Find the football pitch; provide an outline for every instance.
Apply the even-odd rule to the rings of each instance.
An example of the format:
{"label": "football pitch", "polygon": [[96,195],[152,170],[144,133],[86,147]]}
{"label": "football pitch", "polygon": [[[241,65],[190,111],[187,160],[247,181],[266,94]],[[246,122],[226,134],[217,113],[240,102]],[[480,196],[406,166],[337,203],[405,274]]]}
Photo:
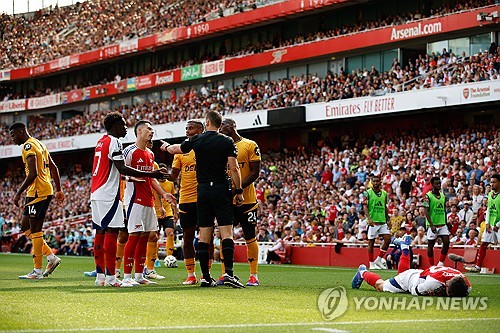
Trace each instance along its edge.
{"label": "football pitch", "polygon": [[[93,259],[89,257],[62,257],[61,266],[48,278],[40,280],[20,280],[16,277],[30,272],[32,259],[30,255],[0,254],[0,332],[56,332],[60,331],[83,332],[125,331],[214,332],[432,332],[497,332],[500,325],[500,276],[467,274],[474,289],[467,300],[414,297],[410,295],[378,293],[365,283],[359,290],[352,290],[350,285],[355,269],[275,265],[261,265],[258,270],[261,286],[242,289],[233,289],[225,287],[209,288],[181,285],[186,273],[182,263],[179,268],[169,269],[162,267],[157,271],[167,277],[155,286],[142,286],[134,288],[93,287],[94,278],[83,277],[83,271],[93,270]],[[248,265],[237,264],[234,271],[244,281],[248,276]],[[214,278],[220,273],[220,265],[216,263],[212,269]],[[396,275],[395,271],[383,271],[381,277],[386,278]]]}

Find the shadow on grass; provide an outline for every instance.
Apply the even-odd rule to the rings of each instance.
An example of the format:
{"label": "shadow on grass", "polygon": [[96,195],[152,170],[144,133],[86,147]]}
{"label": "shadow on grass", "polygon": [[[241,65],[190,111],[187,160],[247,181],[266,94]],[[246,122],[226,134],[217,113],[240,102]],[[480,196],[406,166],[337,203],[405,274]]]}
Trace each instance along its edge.
{"label": "shadow on grass", "polygon": [[202,288],[198,286],[167,285],[141,286],[129,288],[97,287],[93,285],[93,281],[89,281],[89,285],[78,284],[70,285],[59,285],[53,284],[58,281],[51,278],[50,285],[46,285],[43,280],[27,281],[23,286],[3,287],[0,288],[0,293],[15,292],[26,292],[29,287],[30,292],[39,291],[39,292],[52,291],[56,290],[61,292],[75,294],[120,293],[132,293],[159,292],[163,291],[171,293],[174,292],[188,292],[204,294],[208,292],[215,292],[219,291],[226,292],[246,292],[246,290],[251,290],[251,288],[241,289],[236,289],[228,287]]}

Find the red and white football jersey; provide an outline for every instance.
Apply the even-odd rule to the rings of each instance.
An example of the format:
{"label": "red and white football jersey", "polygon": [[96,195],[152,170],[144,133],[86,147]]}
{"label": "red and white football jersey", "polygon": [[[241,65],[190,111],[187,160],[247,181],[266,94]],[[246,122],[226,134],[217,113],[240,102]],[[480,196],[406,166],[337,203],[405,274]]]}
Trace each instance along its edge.
{"label": "red and white football jersey", "polygon": [[464,277],[470,291],[471,286],[469,280],[459,271],[455,269],[448,267],[432,266],[427,269],[420,272],[418,285],[414,290],[410,289],[410,292],[415,295],[436,295],[441,288],[447,284],[447,282],[457,276]]}
{"label": "red and white football jersey", "polygon": [[450,280],[457,276],[461,276],[464,277],[464,275],[459,271],[450,267],[438,266],[432,266],[427,269],[423,270],[420,275],[421,278],[426,278],[429,276],[442,283],[445,283]]}
{"label": "red and white football jersey", "polygon": [[113,201],[119,194],[120,189],[119,185],[120,181],[120,173],[112,161],[119,160],[124,160],[122,149],[122,145],[116,137],[106,134],[97,142],[95,150],[91,184],[91,200],[98,200]]}
{"label": "red and white football jersey", "polygon": [[[145,182],[127,182],[126,184],[124,200],[125,205],[128,206],[131,204],[138,204],[149,207],[154,207],[154,199],[152,185],[152,180],[148,177],[144,177]],[[123,153],[126,165],[138,170],[149,172],[153,171],[154,165],[154,155],[152,151],[148,149],[144,150],[140,149],[134,144],[125,149]]]}

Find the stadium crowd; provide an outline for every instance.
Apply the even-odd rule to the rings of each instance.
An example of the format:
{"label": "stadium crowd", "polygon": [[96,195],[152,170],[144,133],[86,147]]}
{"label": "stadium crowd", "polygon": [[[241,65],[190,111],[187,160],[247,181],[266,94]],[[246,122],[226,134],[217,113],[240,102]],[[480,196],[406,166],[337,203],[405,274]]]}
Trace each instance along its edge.
{"label": "stadium crowd", "polygon": [[[114,110],[122,113],[131,127],[140,119],[146,119],[156,124],[171,123],[193,118],[201,118],[207,110],[217,110],[224,115],[273,108],[285,107],[367,96],[373,96],[396,92],[431,88],[449,85],[499,79],[500,57],[497,47],[491,52],[482,52],[470,57],[464,54],[458,57],[444,49],[441,54],[430,54],[422,55],[402,66],[395,58],[390,71],[380,72],[373,66],[369,69],[359,69],[350,73],[342,72],[338,74],[328,73],[326,77],[320,78],[317,74],[296,76],[277,80],[260,82],[255,80],[252,75],[248,76],[241,85],[233,89],[224,86],[222,82],[212,88],[205,85],[198,89],[194,87],[185,88],[178,96],[172,90],[170,99],[155,101],[147,101],[141,105],[126,105]],[[32,116],[28,124],[30,133],[41,140],[100,132],[104,131],[101,120],[108,111],[87,112],[64,120],[58,123],[49,119]],[[7,124],[2,124],[0,144],[11,144],[7,129]]]}
{"label": "stadium crowd", "polygon": [[485,218],[485,195],[490,189],[489,180],[491,175],[499,170],[499,146],[498,129],[493,127],[482,127],[465,130],[455,129],[445,133],[436,132],[432,129],[413,132],[384,131],[376,133],[374,137],[363,140],[345,135],[335,149],[324,145],[315,149],[302,149],[271,154],[270,158],[263,158],[263,169],[257,184],[257,190],[263,203],[260,225],[263,234],[272,239],[274,230],[282,232],[289,227],[292,240],[306,242],[330,242],[334,240],[365,243],[367,223],[362,209],[363,193],[370,185],[369,174],[381,175],[383,188],[389,193],[389,215],[393,234],[403,231],[413,233],[420,245],[425,244],[425,221],[421,197],[431,189],[430,177],[441,176],[443,191],[447,199],[448,220],[452,227],[451,233],[457,237],[451,243],[457,245],[477,242],[478,229]]}
{"label": "stadium crowd", "polygon": [[[430,178],[438,175],[442,180],[442,188],[447,200],[448,221],[452,227],[451,245],[476,244],[480,226],[485,218],[485,197],[491,188],[489,181],[492,174],[500,171],[500,134],[498,128],[483,125],[468,129],[452,128],[442,131],[432,128],[416,130],[389,129],[378,129],[372,136],[343,134],[335,143],[319,142],[317,146],[300,147],[296,150],[264,153],[260,177],[256,180],[257,197],[260,202],[257,237],[259,241],[274,241],[280,238],[286,241],[306,244],[339,242],[365,244],[366,240],[367,221],[362,208],[364,192],[370,185],[370,174],[381,175],[383,189],[389,193],[389,212],[391,228],[395,237],[405,232],[413,234],[415,245],[426,245],[425,224],[422,203],[422,196],[431,189]],[[74,216],[88,213],[90,185],[88,174],[78,173],[65,178],[64,189],[68,199],[65,207],[59,208],[52,204],[47,216],[47,221],[59,218],[68,219]],[[16,174],[10,174],[1,181],[0,208],[4,221],[2,228],[3,234],[19,232],[20,210],[8,204],[22,178],[19,170]],[[87,233],[88,222],[68,229],[65,223],[51,231],[57,235]],[[234,240],[242,239],[241,228],[235,228]],[[64,248],[74,254],[79,253],[78,246]]]}
{"label": "stadium crowd", "polygon": [[[419,12],[418,10],[414,12],[390,16],[382,15],[376,20],[372,21],[368,20],[355,25],[343,25],[333,29],[311,32],[304,36],[299,34],[293,38],[285,39],[278,34],[274,36],[272,40],[255,42],[255,43],[250,42],[239,49],[228,52],[225,48],[220,49],[218,56],[212,53],[202,54],[199,58],[186,60],[176,64],[172,63],[165,66],[160,66],[147,70],[144,72],[131,74],[127,77],[132,77],[181,67],[203,62],[264,52],[270,49],[312,42],[344,35],[387,26],[391,26],[403,24],[426,17],[444,15],[451,13],[493,4],[492,0],[481,1],[457,1],[453,7],[446,4],[441,7],[429,10],[427,15]],[[5,100],[22,98],[39,97],[45,95],[58,93],[91,86],[98,84],[103,84],[113,82],[122,79],[120,73],[114,73],[112,67],[107,71],[103,71],[101,78],[94,82],[81,82],[63,87],[51,87],[49,82],[42,89],[21,93],[12,91],[12,86],[8,85],[1,87],[2,97]],[[241,4],[235,4],[231,3],[221,5],[226,7]],[[34,49],[28,52],[36,52]],[[453,60],[454,55],[450,56]],[[250,4],[242,4],[247,6]]]}
{"label": "stadium crowd", "polygon": [[199,0],[191,1],[189,6],[178,0],[156,0],[140,1],[132,0],[120,1],[106,0],[104,1],[82,1],[70,6],[47,8],[36,12],[33,17],[29,17],[21,15],[14,16],[3,13],[0,17],[0,36],[2,40],[0,48],[0,69],[11,69],[32,66],[73,54],[81,53],[111,44],[138,37],[142,37],[173,28],[181,27],[218,18],[222,15],[229,15],[258,6],[266,5],[264,1],[246,0],[229,0],[217,1]]}

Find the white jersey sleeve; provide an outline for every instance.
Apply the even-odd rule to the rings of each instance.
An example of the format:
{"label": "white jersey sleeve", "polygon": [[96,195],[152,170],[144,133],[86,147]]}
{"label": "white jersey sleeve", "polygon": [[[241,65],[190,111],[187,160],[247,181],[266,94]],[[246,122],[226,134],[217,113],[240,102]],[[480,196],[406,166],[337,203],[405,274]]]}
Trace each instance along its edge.
{"label": "white jersey sleeve", "polygon": [[123,157],[125,164],[125,165],[130,166],[132,161],[133,152],[137,149],[137,145],[133,144],[124,149],[123,153]]}
{"label": "white jersey sleeve", "polygon": [[109,158],[114,161],[123,160],[124,160],[123,152],[123,148],[122,144],[117,138],[111,137],[112,138],[110,143],[109,152]]}
{"label": "white jersey sleeve", "polygon": [[415,287],[410,290],[411,294],[415,296],[446,296],[446,288],[445,284],[435,279],[430,276],[427,276],[426,279],[420,278],[418,283]]}

